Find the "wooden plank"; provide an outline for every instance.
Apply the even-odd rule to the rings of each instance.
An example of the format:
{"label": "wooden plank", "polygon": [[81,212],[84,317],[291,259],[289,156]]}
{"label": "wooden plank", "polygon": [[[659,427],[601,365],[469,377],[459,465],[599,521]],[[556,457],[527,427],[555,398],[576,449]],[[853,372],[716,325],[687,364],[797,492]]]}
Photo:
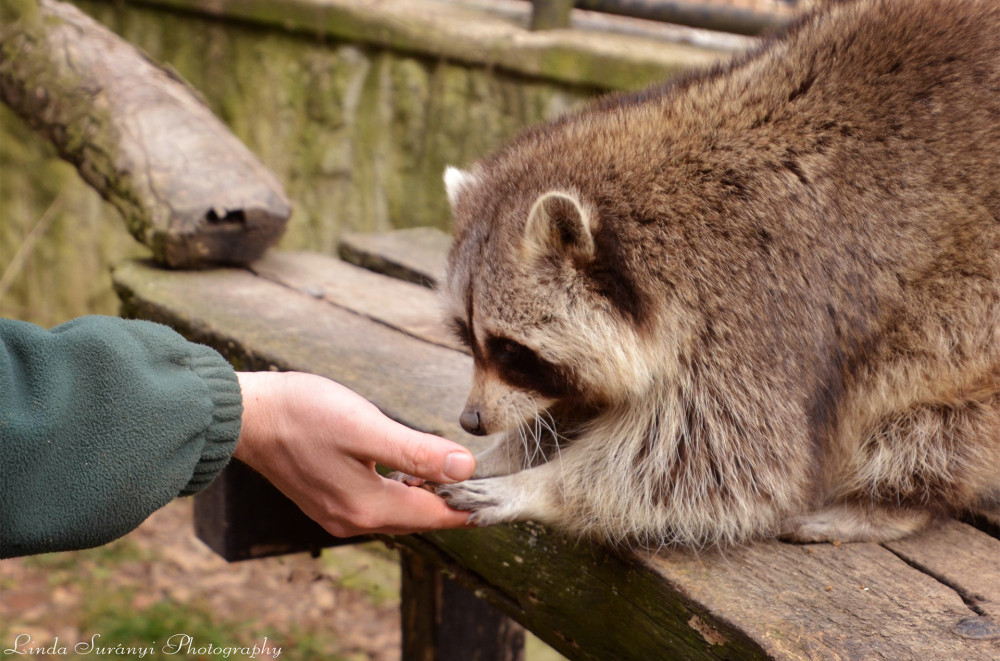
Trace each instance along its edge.
{"label": "wooden plank", "polygon": [[[648,565],[692,599],[705,606],[714,617],[741,623],[741,628],[774,658],[863,659],[995,659],[1000,657],[1000,647],[990,640],[966,641],[954,629],[975,614],[958,593],[932,575],[910,565],[885,548],[875,544],[801,545],[771,543],[754,545],[724,554],[679,552],[650,556]],[[979,561],[995,563],[1000,557],[992,552],[979,556]],[[992,541],[988,536],[975,532],[976,537]],[[922,544],[915,537],[912,544],[918,547]],[[707,633],[705,639],[711,641],[715,634]]]}
{"label": "wooden plank", "polygon": [[[958,623],[957,631],[960,635],[1000,639],[1000,553],[1000,541],[958,521],[949,521],[918,535],[885,544],[885,546],[907,562],[954,589],[978,616]],[[1000,658],[1000,642],[995,646],[996,658]]]}
{"label": "wooden plank", "polygon": [[334,379],[378,404],[388,416],[421,430],[457,439],[474,448],[483,441],[462,431],[457,422],[471,379],[471,358],[455,351],[422,341],[295,290],[253,275],[243,268],[192,272],[162,270],[143,262],[129,262],[114,270],[113,279],[126,315],[170,324],[191,339],[213,346],[242,370],[280,369],[312,372]]}
{"label": "wooden plank", "polygon": [[[461,350],[461,345],[446,330],[441,320],[436,293],[426,287],[399,279],[383,277],[365,268],[314,253],[298,252],[273,252],[251,266],[252,271],[264,278],[386,324],[393,328],[435,344]],[[358,257],[368,254],[359,250]]]}
{"label": "wooden plank", "polygon": [[435,228],[420,227],[377,233],[352,233],[344,236],[339,247],[339,253],[342,259],[370,270],[431,288],[443,280],[446,266],[446,257],[451,241],[451,236]]}
{"label": "wooden plank", "polygon": [[578,8],[671,23],[709,30],[746,35],[762,35],[782,29],[795,19],[795,14],[789,11],[762,10],[735,6],[731,3],[714,3],[680,2],[672,0],[577,0],[575,4]]}
{"label": "wooden plank", "polygon": [[[568,657],[581,659],[858,658],[997,658],[996,641],[962,638],[956,623],[978,615],[953,588],[882,547],[868,544],[795,546],[778,543],[758,544],[724,553],[667,551],[652,556],[621,553],[563,537],[536,525],[525,524],[478,530],[448,531],[396,538],[396,542],[428,558],[522,623]],[[239,270],[187,273],[163,271],[135,262],[115,271],[115,281],[129,312],[173,324],[191,337],[218,347],[243,367],[303,369],[335,378],[369,398],[399,421],[467,443],[473,439],[459,430],[454,420],[465,396],[472,364],[467,355],[425,342],[303,292],[308,282],[292,288]],[[970,551],[983,567],[997,567],[997,556],[989,549]],[[970,528],[967,535],[985,535]]]}
{"label": "wooden plank", "polygon": [[[653,659],[766,659],[764,648],[739,630],[746,623],[719,619],[644,564],[641,559],[557,534],[540,525],[528,523],[493,527],[488,529],[445,531],[396,539],[397,543],[425,555],[452,572],[458,580],[492,602],[567,658],[600,661],[611,659],[646,661]],[[691,621],[703,622],[718,634],[718,644],[708,645],[698,630],[690,625]],[[697,580],[712,580],[710,575]]]}

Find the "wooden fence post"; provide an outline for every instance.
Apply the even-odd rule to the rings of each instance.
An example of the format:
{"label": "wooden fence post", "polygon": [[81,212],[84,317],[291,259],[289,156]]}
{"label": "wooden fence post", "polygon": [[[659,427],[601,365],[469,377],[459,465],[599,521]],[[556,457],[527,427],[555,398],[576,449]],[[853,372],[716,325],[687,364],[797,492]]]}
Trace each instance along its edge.
{"label": "wooden fence post", "polygon": [[402,661],[524,661],[524,629],[471,591],[443,575],[432,563],[414,552],[401,547],[402,578],[401,601],[402,635]]}

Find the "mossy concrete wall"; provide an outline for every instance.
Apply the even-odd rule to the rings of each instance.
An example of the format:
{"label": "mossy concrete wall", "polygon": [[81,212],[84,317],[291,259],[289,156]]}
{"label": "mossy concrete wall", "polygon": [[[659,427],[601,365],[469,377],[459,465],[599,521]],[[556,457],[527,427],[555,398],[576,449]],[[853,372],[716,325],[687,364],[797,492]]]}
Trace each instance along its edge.
{"label": "mossy concrete wall", "polygon": [[[280,247],[332,253],[343,231],[373,231],[420,225],[448,229],[449,218],[440,176],[446,164],[467,164],[486,154],[527,125],[552,117],[601,91],[593,84],[572,84],[505,71],[499,67],[464,64],[435,55],[401,52],[376,44],[134,4],[79,0],[76,4],[160,62],[171,66],[205,96],[206,102],[283,182],[296,208]],[[108,266],[142,250],[129,238],[117,213],[97,197],[27,126],[5,108],[0,111],[0,264],[5,267],[56,197],[61,199],[59,212],[18,273],[8,276],[12,288],[0,300],[0,313],[49,325],[83,313],[117,313],[117,303],[110,289]]]}

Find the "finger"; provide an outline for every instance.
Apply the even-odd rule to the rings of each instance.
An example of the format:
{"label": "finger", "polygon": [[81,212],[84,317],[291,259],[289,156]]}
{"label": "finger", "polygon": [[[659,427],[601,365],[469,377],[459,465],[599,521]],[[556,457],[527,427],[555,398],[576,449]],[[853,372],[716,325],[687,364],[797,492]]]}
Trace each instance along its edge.
{"label": "finger", "polygon": [[458,443],[433,435],[413,430],[386,417],[375,408],[373,413],[369,413],[359,422],[364,425],[366,438],[363,449],[358,450],[368,459],[415,477],[445,483],[461,481],[470,478],[475,468],[475,461],[471,453]]}

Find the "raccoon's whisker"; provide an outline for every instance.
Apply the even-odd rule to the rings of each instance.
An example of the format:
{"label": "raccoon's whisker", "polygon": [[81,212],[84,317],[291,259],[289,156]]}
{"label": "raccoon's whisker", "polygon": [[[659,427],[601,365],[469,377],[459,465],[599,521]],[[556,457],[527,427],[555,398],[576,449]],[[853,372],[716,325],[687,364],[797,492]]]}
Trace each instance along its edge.
{"label": "raccoon's whisker", "polygon": [[[560,469],[559,492],[561,499],[565,499],[566,478],[565,471],[565,465],[562,459],[560,444],[560,436],[556,428],[556,423],[550,411],[546,409],[536,414],[536,425],[545,431],[551,435],[553,442]],[[541,441],[541,435],[539,432],[539,444]]]}
{"label": "raccoon's whisker", "polygon": [[[527,435],[528,433],[526,423],[521,416],[517,415],[517,408],[514,402],[508,404],[505,414],[508,430],[510,427],[510,420],[513,418],[518,436],[521,442],[523,459],[522,462],[522,470],[531,467],[531,450]],[[510,457],[512,463],[513,465],[513,457]]]}
{"label": "raccoon's whisker", "polygon": [[507,408],[507,420],[510,421],[512,417],[515,422],[521,442],[523,458],[522,465],[522,470],[529,468],[534,465],[536,454],[536,443],[533,442],[535,436],[529,422],[523,414],[525,407],[524,403],[527,396],[519,393],[519,397],[508,403]]}
{"label": "raccoon's whisker", "polygon": [[[547,459],[543,444],[543,423],[537,411],[533,417],[533,433],[534,447],[532,459],[532,463],[535,464],[536,456],[540,455],[541,459],[544,461]],[[534,406],[534,402],[532,399],[532,406]]]}
{"label": "raccoon's whisker", "polygon": [[[537,412],[533,416],[530,424],[531,434],[531,453],[529,459],[529,465],[534,466],[542,462],[546,459],[544,450],[541,441],[541,430],[539,424]],[[524,410],[533,410],[537,411],[534,398],[528,395],[524,395],[525,405]]]}
{"label": "raccoon's whisker", "polygon": [[542,463],[550,460],[545,444],[546,440],[546,432],[553,433],[553,429],[543,418],[543,412],[539,412],[536,400],[530,396],[528,397],[531,409],[535,412],[533,416],[533,422],[535,453],[540,457]]}
{"label": "raccoon's whisker", "polygon": [[530,431],[528,425],[525,421],[519,421],[518,426],[523,448],[523,456],[524,454],[523,465],[524,469],[530,468],[533,464],[534,460],[534,448],[533,443],[529,439]]}

